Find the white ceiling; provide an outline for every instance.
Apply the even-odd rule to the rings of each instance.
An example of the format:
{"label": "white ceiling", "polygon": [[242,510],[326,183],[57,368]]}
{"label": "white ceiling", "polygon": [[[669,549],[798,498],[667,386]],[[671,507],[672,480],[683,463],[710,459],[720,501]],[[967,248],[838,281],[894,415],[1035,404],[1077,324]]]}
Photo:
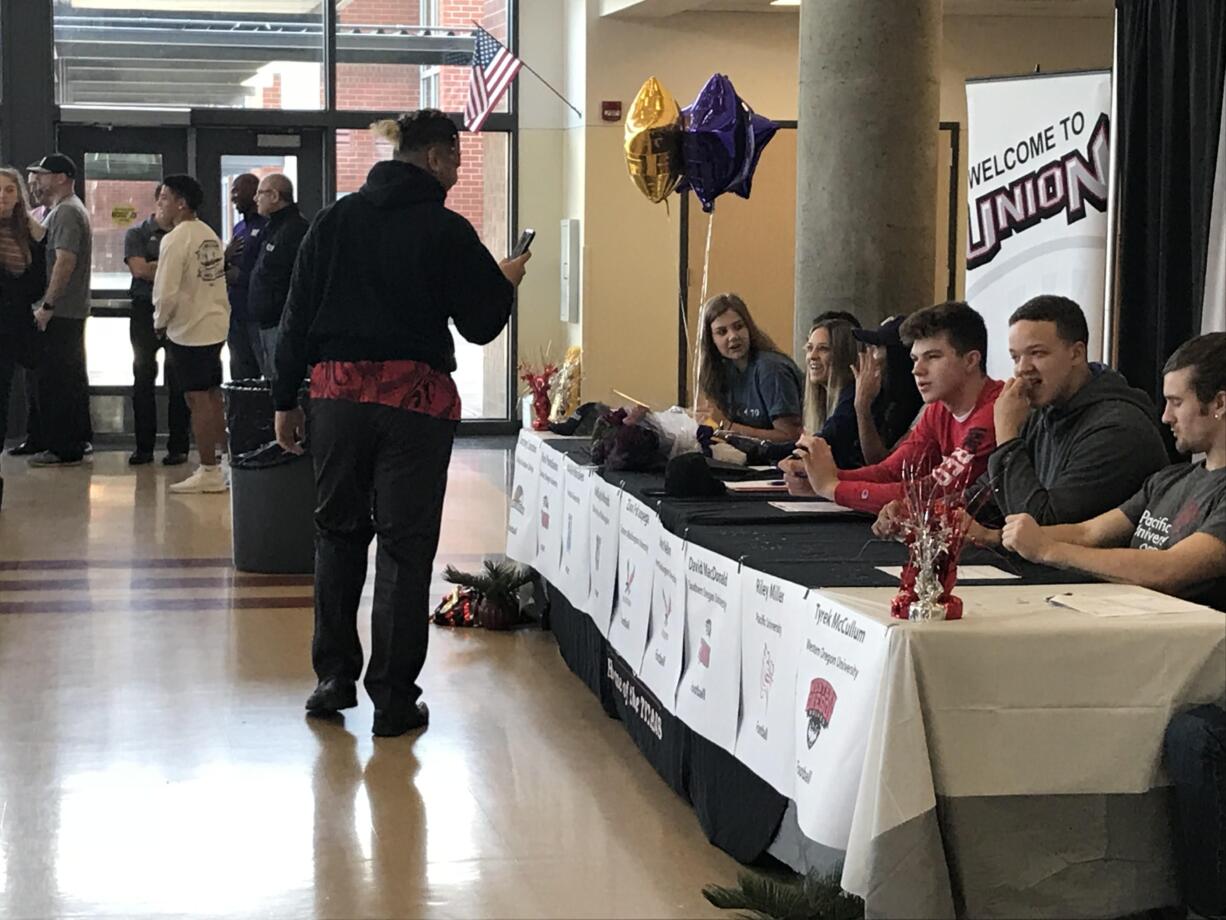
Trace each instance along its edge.
{"label": "white ceiling", "polygon": [[[944,0],[944,11],[946,16],[1023,16],[1111,18],[1113,9],[1113,0]],[[642,16],[655,18],[693,11],[717,11],[762,12],[785,15],[795,15],[797,7],[772,7],[769,0],[601,0],[602,15]]]}

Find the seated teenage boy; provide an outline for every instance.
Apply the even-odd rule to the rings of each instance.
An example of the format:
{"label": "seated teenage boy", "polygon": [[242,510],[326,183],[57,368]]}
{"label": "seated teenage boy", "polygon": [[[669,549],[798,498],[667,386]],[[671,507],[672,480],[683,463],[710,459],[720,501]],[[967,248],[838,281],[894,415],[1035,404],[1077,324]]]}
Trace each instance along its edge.
{"label": "seated teenage boy", "polygon": [[[1087,360],[1088,328],[1082,309],[1067,297],[1041,295],[1020,306],[1010,318],[1008,341],[1015,376],[1007,381],[993,408],[997,447],[989,458],[988,473],[993,501],[977,517],[996,526],[1009,514],[1029,513],[1042,525],[1078,522],[1119,505],[1134,494],[1148,476],[1169,464],[1151,396],[1130,386],[1119,372]],[[971,537],[978,542],[999,546],[999,531],[976,528]]]}
{"label": "seated teenage boy", "polygon": [[[1226,352],[1226,333],[1211,333],[1188,341],[1171,356],[1164,369],[1165,423],[1171,427],[1179,452],[1206,455],[1200,463],[1172,465],[1150,476],[1136,494],[1122,505],[1081,523],[1041,527],[1030,514],[1008,516],[1002,532],[1003,545],[1031,561],[1084,571],[1109,581],[1144,586],[1226,610]],[[1121,453],[1132,449],[1130,444],[1120,443]]]}
{"label": "seated teenage boy", "polygon": [[851,508],[875,513],[902,496],[903,467],[929,471],[939,485],[960,489],[978,479],[987,469],[987,459],[994,447],[993,404],[1003,384],[986,376],[983,364],[987,349],[987,333],[983,318],[966,303],[951,301],[917,311],[904,322],[900,330],[903,341],[910,346],[915,380],[925,405],[916,426],[881,463],[852,470],[838,470],[828,445],[813,435],[802,436],[797,445],[802,459],[786,459],[779,464],[792,494],[821,496]]}

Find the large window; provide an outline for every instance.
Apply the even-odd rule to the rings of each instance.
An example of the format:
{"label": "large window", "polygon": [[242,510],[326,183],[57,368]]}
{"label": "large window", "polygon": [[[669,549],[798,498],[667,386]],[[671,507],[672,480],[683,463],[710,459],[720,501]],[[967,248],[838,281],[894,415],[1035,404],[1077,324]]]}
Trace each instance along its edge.
{"label": "large window", "polygon": [[[274,110],[318,110],[324,106],[324,0],[53,0],[57,99],[62,106],[181,108],[211,107]],[[463,108],[470,74],[464,57],[471,53],[471,32],[476,21],[502,42],[508,38],[508,0],[336,0],[337,109],[355,111],[405,110],[431,105],[455,112]],[[509,111],[505,99],[497,111]]]}
{"label": "large window", "polygon": [[[228,204],[229,182],[241,172],[283,172],[296,180],[305,213],[312,214],[330,191],[338,197],[358,190],[372,165],[393,152],[364,127],[374,120],[428,105],[458,115],[467,102],[475,24],[508,44],[511,37],[510,0],[52,0],[56,98],[61,105],[60,146],[83,163],[84,195],[94,226],[93,284],[96,314],[88,329],[90,379],[96,387],[124,387],[131,383],[131,350],[127,340],[127,270],[122,257],[124,232],[151,210],[154,185],[167,172],[190,172],[204,184],[207,202],[200,215],[228,240],[235,218]],[[463,134],[461,180],[448,196],[448,206],[467,217],[497,259],[508,254],[511,230],[511,155],[515,124],[507,92],[480,134]],[[466,418],[503,419],[511,409],[511,344],[507,334],[485,347],[473,346],[456,335],[459,386]],[[335,172],[324,175],[331,144],[335,143]],[[335,68],[336,80],[329,91],[326,77]]]}
{"label": "large window", "polygon": [[238,3],[215,0],[53,0],[57,98],[61,105],[148,107],[225,107],[271,109],[320,109],[322,102],[323,32],[321,0],[247,0]]}
{"label": "large window", "polygon": [[[471,32],[476,22],[501,41],[508,41],[508,0],[337,0],[337,108],[343,110],[409,110],[427,106],[462,112],[467,96],[471,70],[464,57],[471,54]],[[496,111],[509,111],[505,97]]]}

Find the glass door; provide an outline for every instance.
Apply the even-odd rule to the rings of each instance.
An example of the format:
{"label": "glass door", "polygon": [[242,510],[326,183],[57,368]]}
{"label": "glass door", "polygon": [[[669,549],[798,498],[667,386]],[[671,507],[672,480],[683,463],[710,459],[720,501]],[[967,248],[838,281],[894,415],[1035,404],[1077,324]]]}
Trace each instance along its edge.
{"label": "glass door", "polygon": [[128,230],[153,215],[155,192],[164,175],[188,172],[188,127],[115,127],[95,125],[59,125],[58,149],[72,158],[78,167],[76,190],[90,216],[92,232],[91,289],[93,303],[92,315],[86,326],[86,354],[95,435],[117,435],[133,432],[130,396],[133,379],[133,354],[129,329],[131,276],[124,260],[124,239]]}

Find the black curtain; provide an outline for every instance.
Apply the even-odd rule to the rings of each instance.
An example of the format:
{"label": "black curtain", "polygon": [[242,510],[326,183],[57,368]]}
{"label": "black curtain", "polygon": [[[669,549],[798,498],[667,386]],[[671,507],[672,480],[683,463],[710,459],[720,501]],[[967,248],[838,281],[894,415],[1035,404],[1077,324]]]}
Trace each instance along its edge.
{"label": "black curtain", "polygon": [[1117,137],[1120,148],[1118,181],[1119,246],[1118,250],[1119,368],[1134,385],[1150,391],[1161,403],[1162,365],[1179,344],[1200,333],[1214,179],[1226,67],[1226,0],[1117,0]]}

